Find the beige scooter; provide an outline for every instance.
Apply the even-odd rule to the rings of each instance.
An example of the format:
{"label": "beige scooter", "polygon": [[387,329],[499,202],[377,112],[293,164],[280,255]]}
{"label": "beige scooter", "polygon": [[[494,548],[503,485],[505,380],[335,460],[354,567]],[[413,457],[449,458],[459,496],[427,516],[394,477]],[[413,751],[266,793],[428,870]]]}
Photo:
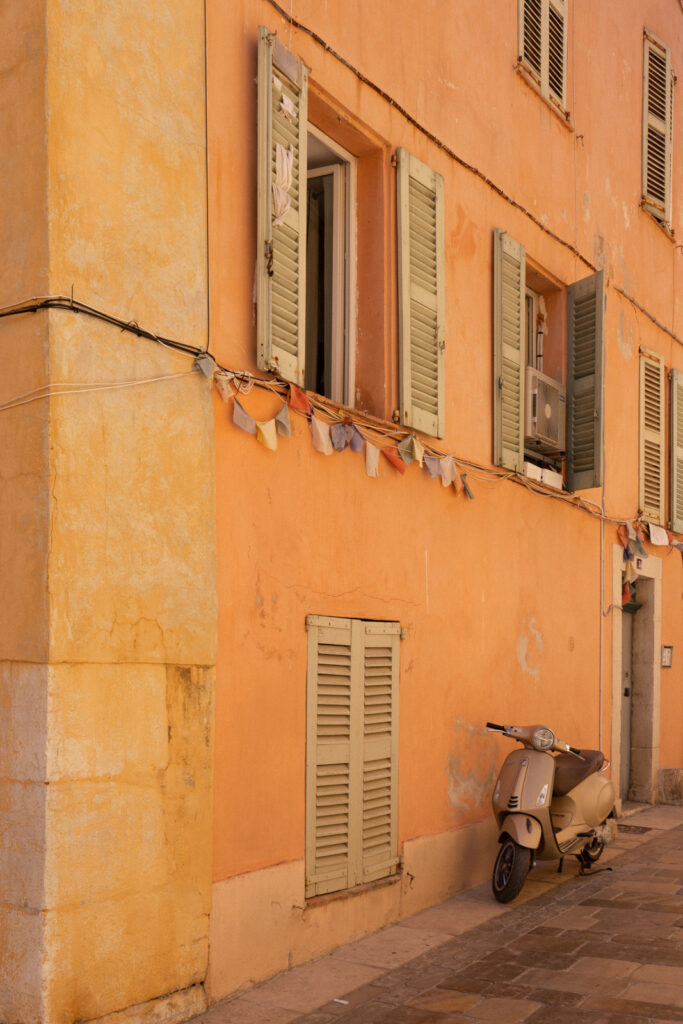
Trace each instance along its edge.
{"label": "beige scooter", "polygon": [[609,765],[600,751],[573,749],[545,726],[503,726],[488,722],[486,726],[520,742],[523,748],[512,751],[505,759],[494,788],[492,802],[499,833],[500,849],[493,869],[492,888],[497,900],[505,904],[515,898],[521,890],[528,872],[537,859],[549,860],[560,858],[560,871],[564,855],[577,855],[583,873],[601,856],[605,844],[615,835],[617,822],[613,820],[615,795],[612,783],[603,773]]}

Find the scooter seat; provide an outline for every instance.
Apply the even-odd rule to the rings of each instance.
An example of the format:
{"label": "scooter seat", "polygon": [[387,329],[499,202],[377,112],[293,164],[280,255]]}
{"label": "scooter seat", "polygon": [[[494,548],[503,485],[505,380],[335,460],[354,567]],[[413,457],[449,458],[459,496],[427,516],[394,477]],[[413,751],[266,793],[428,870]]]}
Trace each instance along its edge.
{"label": "scooter seat", "polygon": [[588,776],[600,770],[604,762],[604,755],[601,751],[585,750],[580,750],[580,757],[570,753],[560,753],[555,756],[555,772],[553,790],[553,796],[562,796],[568,793]]}

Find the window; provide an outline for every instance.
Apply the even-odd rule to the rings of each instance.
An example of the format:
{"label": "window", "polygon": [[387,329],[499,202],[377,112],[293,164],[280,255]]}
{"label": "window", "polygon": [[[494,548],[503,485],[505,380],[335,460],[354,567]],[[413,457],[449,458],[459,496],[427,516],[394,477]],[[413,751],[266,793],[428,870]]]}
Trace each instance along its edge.
{"label": "window", "polygon": [[673,89],[675,80],[671,66],[669,49],[655,37],[646,31],[644,35],[642,173],[642,202],[645,209],[649,212],[664,226],[670,229],[672,218],[672,162],[673,140]]}
{"label": "window", "polygon": [[308,641],[306,795],[306,893],[307,897],[336,891],[395,874],[398,862],[397,801],[398,686],[400,625],[396,622],[378,622],[311,615],[307,617]]}
{"label": "window", "polygon": [[[257,365],[305,388],[352,407],[358,394],[364,406],[369,396],[388,394],[385,380],[373,380],[385,350],[385,335],[378,336],[377,294],[364,287],[361,265],[367,278],[376,278],[378,249],[388,235],[383,219],[384,203],[377,203],[378,185],[383,188],[388,153],[331,111],[312,88],[311,109],[321,126],[309,122],[308,70],[264,27],[259,28],[258,113],[258,187],[256,295],[257,315]],[[436,436],[444,436],[443,363],[445,319],[444,282],[443,178],[406,151],[397,151],[400,405],[402,424]],[[336,121],[341,125],[338,139],[322,132],[326,121],[332,132]],[[363,338],[364,350],[357,349],[356,333]],[[374,410],[377,415],[388,414],[384,407]],[[368,352],[374,334],[376,350]]]}
{"label": "window", "polygon": [[641,350],[640,359],[639,434],[639,511],[650,521],[658,525],[664,525],[665,515],[665,488],[664,484],[665,464],[665,372],[662,357],[655,353]]}
{"label": "window", "polygon": [[353,387],[353,346],[355,315],[355,229],[356,162],[354,157],[310,124],[307,141],[306,288],[306,317],[305,388],[344,404],[352,405]]}
{"label": "window", "polygon": [[[525,453],[544,457],[548,465],[559,464],[561,456],[565,455],[565,485],[573,491],[601,485],[602,479],[602,377],[604,334],[604,274],[603,270],[564,289],[527,266],[525,247],[504,232],[494,231],[494,463],[519,473],[524,471]],[[529,365],[530,354],[536,359],[536,367]],[[528,316],[536,318],[530,327]]]}
{"label": "window", "polygon": [[566,29],[566,0],[519,0],[519,60],[521,68],[540,90],[545,98],[555,102],[560,108],[565,109],[567,36]]}
{"label": "window", "polygon": [[671,378],[671,527],[676,532],[683,533],[683,372],[672,369]]}

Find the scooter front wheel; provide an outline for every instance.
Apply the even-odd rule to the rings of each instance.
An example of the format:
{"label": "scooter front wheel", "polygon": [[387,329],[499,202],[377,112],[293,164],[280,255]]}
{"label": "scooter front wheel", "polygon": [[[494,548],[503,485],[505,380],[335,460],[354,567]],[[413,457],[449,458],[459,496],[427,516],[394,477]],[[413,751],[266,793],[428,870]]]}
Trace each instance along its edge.
{"label": "scooter front wheel", "polygon": [[492,881],[492,888],[495,898],[502,903],[506,903],[512,900],[520,893],[531,865],[532,850],[520,845],[508,837],[501,845],[493,870]]}

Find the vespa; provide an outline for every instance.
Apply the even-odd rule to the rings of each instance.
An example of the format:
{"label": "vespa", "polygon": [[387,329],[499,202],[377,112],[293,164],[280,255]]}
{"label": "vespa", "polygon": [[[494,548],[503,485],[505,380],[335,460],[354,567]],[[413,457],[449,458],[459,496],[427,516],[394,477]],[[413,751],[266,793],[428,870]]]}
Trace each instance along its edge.
{"label": "vespa", "polygon": [[493,868],[492,887],[495,898],[502,903],[508,903],[520,893],[528,873],[538,859],[549,860],[560,858],[560,871],[565,855],[576,855],[582,875],[593,866],[616,831],[614,787],[603,773],[610,766],[600,751],[576,749],[556,737],[552,730],[543,725],[505,726],[487,722],[487,728],[521,742],[523,749],[515,749],[506,757],[495,784],[492,803],[499,834],[500,849]]}

